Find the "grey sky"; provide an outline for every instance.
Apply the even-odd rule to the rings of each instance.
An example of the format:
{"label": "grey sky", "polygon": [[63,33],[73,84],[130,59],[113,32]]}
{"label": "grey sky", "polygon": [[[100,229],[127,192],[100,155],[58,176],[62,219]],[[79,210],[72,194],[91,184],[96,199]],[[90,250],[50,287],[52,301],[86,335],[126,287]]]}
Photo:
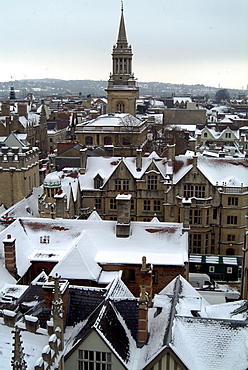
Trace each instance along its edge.
{"label": "grey sky", "polygon": [[[143,82],[153,81],[192,84],[198,83],[218,87],[246,88],[248,83],[248,0],[124,0],[124,13],[128,41],[133,47],[133,70],[136,78]],[[85,79],[100,79],[107,80],[112,67],[111,60],[112,46],[116,42],[120,16],[121,0],[113,0],[0,0],[1,17],[0,28],[1,62],[0,81],[7,81],[11,79],[36,78]]]}

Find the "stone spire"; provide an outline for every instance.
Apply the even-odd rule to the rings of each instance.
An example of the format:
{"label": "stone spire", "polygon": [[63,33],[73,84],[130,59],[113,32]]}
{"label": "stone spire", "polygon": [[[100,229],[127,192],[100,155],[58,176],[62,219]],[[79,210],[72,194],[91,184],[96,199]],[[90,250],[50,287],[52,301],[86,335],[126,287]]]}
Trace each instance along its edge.
{"label": "stone spire", "polygon": [[122,1],[121,11],[121,15],[119,29],[118,37],[117,42],[117,46],[118,48],[121,47],[125,48],[128,47],[127,39],[126,34],[124,18],[123,7],[123,3]]}
{"label": "stone spire", "polygon": [[12,332],[14,335],[13,339],[14,339],[13,347],[14,347],[12,352],[13,354],[13,356],[11,360],[11,368],[14,370],[25,370],[27,369],[27,365],[25,360],[24,357],[24,352],[23,343],[21,339],[20,329],[16,326],[15,326],[13,331]]}
{"label": "stone spire", "polygon": [[107,93],[108,103],[108,113],[113,113],[117,112],[124,113],[129,113],[134,116],[136,115],[136,100],[138,96],[139,89],[136,85],[136,80],[132,71],[132,49],[130,45],[128,45],[125,26],[124,17],[123,4],[122,2],[121,10],[121,14],[118,34],[117,43],[113,46],[112,59],[112,72],[108,81]]}

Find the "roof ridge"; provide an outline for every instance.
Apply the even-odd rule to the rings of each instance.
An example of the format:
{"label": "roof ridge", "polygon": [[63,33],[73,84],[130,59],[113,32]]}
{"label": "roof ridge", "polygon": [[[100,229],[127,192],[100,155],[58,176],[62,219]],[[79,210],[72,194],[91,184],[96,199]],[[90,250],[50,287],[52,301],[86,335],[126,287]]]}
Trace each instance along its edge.
{"label": "roof ridge", "polygon": [[169,321],[168,319],[169,324],[165,334],[164,341],[164,345],[167,346],[170,344],[172,336],[172,330],[173,322],[176,312],[176,305],[179,300],[179,294],[182,288],[182,284],[181,281],[180,276],[181,275],[177,276],[174,286],[173,293],[172,302],[169,317]]}

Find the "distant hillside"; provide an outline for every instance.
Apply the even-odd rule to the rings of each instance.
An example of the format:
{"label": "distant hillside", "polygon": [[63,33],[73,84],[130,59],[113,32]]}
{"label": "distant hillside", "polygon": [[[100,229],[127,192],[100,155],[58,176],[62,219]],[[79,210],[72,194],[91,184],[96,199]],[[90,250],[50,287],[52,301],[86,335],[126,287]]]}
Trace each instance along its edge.
{"label": "distant hillside", "polygon": [[[48,79],[31,79],[27,80],[18,80],[6,82],[0,82],[0,100],[8,99],[10,88],[13,85],[15,90],[17,99],[23,99],[27,94],[32,92],[37,97],[42,97],[50,95],[79,95],[79,93],[83,96],[90,94],[97,97],[105,97],[106,93],[105,90],[107,86],[107,81],[99,80],[101,81],[89,80],[70,80]],[[157,82],[138,82],[140,92],[139,96],[169,97],[173,94],[179,96],[183,94],[191,94],[194,96],[201,96],[208,95],[211,99],[219,89],[217,88],[206,86],[199,84],[195,85],[173,84]],[[248,94],[247,90],[242,90],[228,89],[231,97],[237,96],[238,94],[243,93]]]}

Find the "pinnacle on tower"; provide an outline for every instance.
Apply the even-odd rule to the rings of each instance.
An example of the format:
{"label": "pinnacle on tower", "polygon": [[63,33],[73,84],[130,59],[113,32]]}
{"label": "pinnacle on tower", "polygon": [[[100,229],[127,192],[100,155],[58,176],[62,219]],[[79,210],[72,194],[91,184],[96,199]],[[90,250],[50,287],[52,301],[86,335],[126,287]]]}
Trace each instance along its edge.
{"label": "pinnacle on tower", "polygon": [[128,47],[127,39],[126,34],[124,18],[123,9],[123,3],[122,1],[121,11],[121,15],[119,29],[118,37],[117,42],[117,48],[119,47],[124,48]]}
{"label": "pinnacle on tower", "polygon": [[14,103],[16,99],[14,87],[12,86],[11,85],[10,92],[10,103]]}
{"label": "pinnacle on tower", "polygon": [[13,332],[12,330],[13,336],[13,341],[14,339],[13,347],[14,347],[12,351],[13,355],[12,359],[11,360],[11,365],[13,370],[25,370],[27,369],[27,365],[25,360],[24,357],[24,352],[23,343],[21,339],[21,335],[20,331],[22,331],[16,326],[15,325]]}

